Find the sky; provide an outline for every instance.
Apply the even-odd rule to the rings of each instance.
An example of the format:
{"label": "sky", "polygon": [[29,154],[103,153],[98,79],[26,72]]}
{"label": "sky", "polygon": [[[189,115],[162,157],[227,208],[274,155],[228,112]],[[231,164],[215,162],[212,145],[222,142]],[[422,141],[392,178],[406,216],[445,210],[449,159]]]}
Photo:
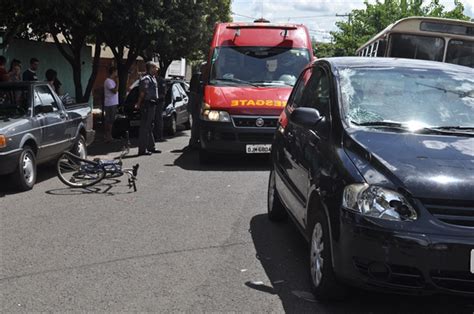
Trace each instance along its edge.
{"label": "sky", "polygon": [[[250,22],[257,18],[263,17],[272,22],[288,22],[300,24],[304,24],[308,27],[311,36],[317,40],[326,42],[330,41],[330,36],[329,32],[337,30],[336,21],[347,19],[347,17],[337,17],[336,14],[341,15],[347,14],[354,9],[365,9],[364,0],[232,0],[232,13],[233,21],[240,22]],[[474,0],[459,0],[464,4],[465,10],[464,14],[474,19]],[[454,0],[440,0],[447,10],[454,8]],[[369,0],[370,4],[376,1]]]}

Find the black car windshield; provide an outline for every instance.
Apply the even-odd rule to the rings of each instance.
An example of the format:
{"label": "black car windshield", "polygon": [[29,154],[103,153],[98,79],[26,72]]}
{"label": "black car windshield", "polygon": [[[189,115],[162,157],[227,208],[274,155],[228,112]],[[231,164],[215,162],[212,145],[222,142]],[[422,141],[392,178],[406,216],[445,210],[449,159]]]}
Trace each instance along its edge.
{"label": "black car windshield", "polygon": [[210,85],[228,85],[232,86],[237,85],[280,86],[293,86],[297,78],[305,65],[309,63],[309,53],[307,49],[303,49],[280,47],[220,47],[215,49],[211,64]]}
{"label": "black car windshield", "polygon": [[27,87],[2,86],[0,89],[0,119],[18,118],[27,115],[29,111],[28,97],[29,91]]}
{"label": "black car windshield", "polygon": [[414,68],[398,68],[347,68],[339,71],[344,116],[350,121],[357,125],[385,126],[389,123],[397,123],[410,129],[414,129],[438,127],[474,128],[474,71],[466,67],[466,71],[450,71]]}

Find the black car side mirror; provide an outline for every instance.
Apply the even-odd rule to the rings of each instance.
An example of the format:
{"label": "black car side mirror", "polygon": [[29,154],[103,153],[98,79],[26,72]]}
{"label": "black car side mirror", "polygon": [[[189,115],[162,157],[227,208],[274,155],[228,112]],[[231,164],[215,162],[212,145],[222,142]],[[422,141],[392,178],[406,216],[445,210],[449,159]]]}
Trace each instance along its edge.
{"label": "black car side mirror", "polygon": [[324,117],[320,115],[319,111],[313,108],[301,107],[302,108],[297,108],[291,113],[290,117],[290,121],[300,127],[307,129],[312,129],[319,123],[324,120]]}

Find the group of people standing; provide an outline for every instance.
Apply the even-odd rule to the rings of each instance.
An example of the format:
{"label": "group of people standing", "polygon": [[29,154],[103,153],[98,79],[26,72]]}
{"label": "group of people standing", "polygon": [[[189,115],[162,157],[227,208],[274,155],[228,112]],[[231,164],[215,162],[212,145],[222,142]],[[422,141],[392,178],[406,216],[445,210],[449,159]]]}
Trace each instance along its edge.
{"label": "group of people standing", "polygon": [[[0,55],[0,82],[10,82],[33,81],[38,81],[38,77],[37,72],[39,68],[39,60],[36,58],[31,58],[29,68],[22,73],[22,65],[21,61],[17,59],[13,59],[10,63],[10,68],[7,72],[6,67],[7,61],[5,57]],[[45,79],[55,91],[58,95],[62,93],[60,89],[62,84],[57,77],[57,72],[52,69],[48,69],[45,73]]]}
{"label": "group of people standing", "polygon": [[[161,152],[155,148],[155,142],[163,141],[163,113],[164,101],[166,93],[166,83],[164,79],[158,75],[160,69],[159,64],[151,61],[146,63],[146,74],[139,80],[139,92],[137,101],[134,105],[134,108],[140,110],[140,125],[139,136],[138,155],[149,155]],[[109,75],[104,84],[104,100],[105,122],[105,142],[112,142],[112,130],[119,102],[118,89],[118,73],[114,66],[109,69]]]}

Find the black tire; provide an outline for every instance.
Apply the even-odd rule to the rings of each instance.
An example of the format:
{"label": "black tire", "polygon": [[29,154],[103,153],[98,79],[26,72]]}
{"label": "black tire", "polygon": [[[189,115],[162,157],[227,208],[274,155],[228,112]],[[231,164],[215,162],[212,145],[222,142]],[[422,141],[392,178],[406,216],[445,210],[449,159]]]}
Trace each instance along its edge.
{"label": "black tire", "polygon": [[97,162],[82,159],[71,153],[66,152],[59,157],[57,164],[57,175],[61,182],[72,188],[82,188],[91,186],[98,183],[105,177],[107,173],[103,167],[98,167]]}
{"label": "black tire", "polygon": [[288,214],[284,206],[281,201],[276,189],[275,180],[275,171],[272,169],[270,172],[269,179],[267,195],[267,204],[268,218],[272,221],[282,221],[286,219]]}
{"label": "black tire", "polygon": [[13,180],[20,191],[24,191],[31,190],[36,182],[37,174],[36,160],[34,152],[29,146],[24,146],[19,158],[17,167],[12,175]]}
{"label": "black tire", "polygon": [[72,153],[79,157],[83,159],[86,159],[87,157],[87,148],[86,141],[83,135],[80,135],[77,141],[74,146],[71,150],[71,154]]}
{"label": "black tire", "polygon": [[184,126],[186,130],[190,130],[192,127],[193,119],[191,114],[188,114],[188,120],[184,125]]}
{"label": "black tire", "polygon": [[170,116],[170,121],[168,122],[167,131],[170,136],[174,136],[176,134],[177,130],[177,124],[176,115],[174,114]]}
{"label": "black tire", "polygon": [[310,249],[310,281],[313,293],[317,300],[324,302],[326,301],[339,300],[343,299],[345,295],[345,287],[337,281],[332,265],[331,246],[329,231],[326,214],[319,209],[315,214],[314,224],[310,227],[311,232]]}

